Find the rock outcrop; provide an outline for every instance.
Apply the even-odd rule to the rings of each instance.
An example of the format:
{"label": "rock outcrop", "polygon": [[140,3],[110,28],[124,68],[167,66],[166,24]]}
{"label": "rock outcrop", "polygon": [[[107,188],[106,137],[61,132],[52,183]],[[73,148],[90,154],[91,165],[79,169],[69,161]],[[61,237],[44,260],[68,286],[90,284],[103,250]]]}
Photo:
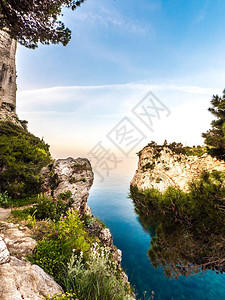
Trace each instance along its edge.
{"label": "rock outcrop", "polygon": [[31,232],[29,228],[28,227],[17,224],[9,223],[1,221],[0,232],[0,238],[4,239],[4,241],[7,247],[11,254],[12,254],[18,258],[24,260],[26,259],[26,255],[31,254],[34,249],[36,245],[36,241],[32,238],[31,237]]}
{"label": "rock outcrop", "polygon": [[199,178],[200,174],[205,170],[210,172],[214,170],[221,171],[225,171],[225,163],[218,160],[214,158],[207,154],[203,154],[202,156],[190,156],[182,154],[177,154],[167,147],[165,147],[158,152],[154,147],[146,146],[143,150],[139,152],[139,157],[138,168],[131,182],[131,186],[137,186],[139,190],[143,190],[151,188],[155,188],[162,192],[166,190],[170,186],[174,186],[184,191],[188,191],[188,184],[193,180]]}
{"label": "rock outcrop", "polygon": [[[29,235],[29,229],[20,225],[11,223],[1,222],[0,241],[0,300],[20,300],[24,299],[29,300],[40,300],[48,296],[62,291],[62,288],[54,281],[52,277],[47,274],[37,265],[33,265],[29,262],[24,261],[26,254],[31,253],[37,243]],[[23,259],[18,259],[19,256]]]}
{"label": "rock outcrop", "polygon": [[3,239],[0,236],[0,265],[4,264],[10,261],[10,255],[6,245]]}
{"label": "rock outcrop", "polygon": [[45,273],[40,267],[36,265],[32,265],[28,262],[23,261],[18,259],[12,256],[10,262],[0,265],[0,300],[20,300],[24,299],[29,300],[41,300],[49,295],[52,295],[61,291],[62,291],[61,287],[54,281],[52,277]]}
{"label": "rock outcrop", "polygon": [[59,159],[53,162],[50,166],[43,169],[42,174],[45,179],[44,183],[42,187],[42,191],[54,197],[58,197],[62,193],[67,191],[71,191],[74,202],[74,206],[78,209],[80,213],[90,213],[90,209],[87,205],[88,195],[89,197],[89,191],[93,183],[94,177],[91,165],[88,159],[84,158],[79,158],[75,159],[70,157],[66,159]]}
{"label": "rock outcrop", "polygon": [[2,31],[0,31],[0,106],[4,103],[6,103],[10,104],[13,109],[13,111],[16,107],[16,67],[15,61],[16,49],[17,45],[16,41],[9,36],[6,32]]}
{"label": "rock outcrop", "polygon": [[0,121],[7,122],[11,122],[15,125],[16,125],[25,129],[27,129],[27,121],[23,121],[19,120],[19,119],[16,113],[15,112],[15,108],[11,104],[3,102],[0,106]]}

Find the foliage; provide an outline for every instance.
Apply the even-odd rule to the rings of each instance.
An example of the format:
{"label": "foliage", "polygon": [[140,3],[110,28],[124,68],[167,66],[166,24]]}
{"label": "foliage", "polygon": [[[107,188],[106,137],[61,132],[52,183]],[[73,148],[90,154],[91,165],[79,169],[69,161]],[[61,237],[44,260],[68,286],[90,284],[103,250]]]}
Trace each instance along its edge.
{"label": "foliage", "polygon": [[77,252],[82,251],[86,253],[89,250],[90,246],[88,240],[88,235],[84,229],[83,226],[83,222],[80,218],[77,212],[73,209],[69,209],[66,215],[60,217],[60,219],[58,222],[54,223],[52,234],[50,237],[59,240],[70,247],[71,250],[75,248]]}
{"label": "foliage", "polygon": [[17,207],[21,207],[35,203],[37,200],[37,198],[35,197],[17,198],[19,199],[12,198],[8,196],[8,192],[6,190],[4,193],[0,193],[0,207],[9,208]]}
{"label": "foliage", "polygon": [[11,214],[12,214],[13,217],[17,222],[21,220],[29,220],[27,219],[31,216],[30,212],[30,208],[26,208],[24,209],[16,209],[12,210]]}
{"label": "foliage", "polygon": [[118,269],[116,263],[110,259],[110,253],[104,248],[100,248],[96,243],[91,250],[90,255],[88,261],[84,262],[83,257],[81,252],[79,256],[73,254],[69,262],[63,278],[64,283],[63,284],[66,290],[70,290],[75,294],[78,299],[84,300],[88,300],[97,299],[102,300],[133,299],[129,295],[130,291],[128,286],[126,286],[122,280],[118,275]]}
{"label": "foliage", "polygon": [[17,40],[21,44],[30,48],[34,48],[38,46],[38,42],[45,44],[54,43],[52,44],[62,43],[65,47],[71,38],[71,31],[58,19],[62,14],[62,8],[67,7],[73,10],[80,6],[85,0],[13,0],[0,0],[0,30],[3,30],[9,33],[11,37]]}
{"label": "foliage", "polygon": [[65,215],[68,210],[72,205],[74,201],[73,199],[69,198],[71,195],[71,193],[72,192],[68,193],[64,192],[66,193],[61,194],[59,198],[59,199],[54,200],[51,196],[46,196],[45,194],[41,194],[37,196],[37,204],[35,204],[31,210],[31,214],[35,214],[34,215],[38,221],[39,220],[49,219],[57,221],[59,220],[61,215]]}
{"label": "foliage", "polygon": [[0,193],[0,206],[4,208],[5,208],[9,207],[9,203],[12,201],[10,197],[9,198],[8,193],[6,190],[4,193]]}
{"label": "foliage", "polygon": [[202,137],[206,140],[204,140],[205,144],[209,146],[208,150],[211,155],[215,156],[220,159],[225,159],[225,91],[224,89],[222,97],[217,96],[219,95],[214,95],[211,101],[212,108],[211,106],[208,110],[217,118],[211,122],[211,129],[209,129],[206,133],[202,133]]}
{"label": "foliage", "polygon": [[211,173],[203,172],[200,179],[193,181],[189,186],[189,192],[185,193],[178,189],[173,187],[168,188],[163,194],[155,189],[151,189],[143,191],[138,191],[137,187],[131,187],[130,191],[131,197],[135,204],[135,209],[139,216],[141,222],[146,229],[150,229],[155,228],[151,242],[151,248],[148,253],[152,263],[156,267],[161,264],[164,267],[165,273],[169,276],[173,275],[177,277],[182,274],[187,275],[204,271],[209,269],[225,272],[225,264],[224,260],[225,252],[225,243],[224,239],[225,229],[225,174],[221,172],[215,171]]}
{"label": "foliage", "polygon": [[71,255],[73,248],[78,254],[81,250],[85,253],[89,250],[90,246],[88,240],[88,236],[83,228],[83,224],[78,215],[74,210],[71,209],[67,211],[66,215],[62,215],[59,221],[57,221],[55,216],[54,221],[49,224],[50,226],[43,240],[39,241],[35,249],[33,254],[30,258],[31,262],[37,264],[41,267],[48,273],[52,275],[60,283],[60,278],[63,267],[68,261]]}
{"label": "foliage", "polygon": [[67,245],[65,245],[59,241],[58,240],[54,240],[46,239],[46,238],[41,241],[38,242],[37,246],[36,246],[32,256],[29,257],[30,261],[38,265],[42,268],[49,274],[52,275],[59,283],[60,274],[66,263],[69,259],[70,255],[70,253],[67,249]]}
{"label": "foliage", "polygon": [[[34,250],[33,254],[29,258],[31,262],[37,264],[53,277],[67,292],[66,294],[57,294],[47,299],[57,300],[64,299],[78,299],[82,300],[95,299],[131,299],[127,296],[130,292],[130,286],[122,282],[120,275],[122,271],[112,259],[112,254],[104,248],[99,248],[95,243],[93,249],[90,249],[91,245],[98,238],[89,235],[85,229],[85,226],[94,225],[90,223],[97,223],[101,226],[96,219],[91,222],[91,218],[86,216],[83,221],[81,216],[76,210],[69,208],[65,214],[60,216],[58,221],[56,215],[52,221],[38,221],[35,223],[36,231],[35,235],[40,235],[37,245]],[[35,206],[36,215],[44,217],[43,208],[47,205],[47,211],[50,210],[49,202],[53,201],[52,199],[42,195],[41,199],[45,201],[40,206],[39,203]],[[65,199],[72,195],[67,192],[59,196]],[[26,217],[27,210],[25,208],[24,217]],[[77,276],[76,270],[79,270],[79,276]],[[39,226],[40,222],[44,223]],[[23,215],[23,212],[18,213]]]}
{"label": "foliage", "polygon": [[75,293],[67,292],[65,293],[59,293],[55,294],[51,297],[43,298],[46,300],[78,300],[80,299],[76,298],[76,294]]}
{"label": "foliage", "polygon": [[26,130],[15,125],[10,122],[0,122],[0,137],[1,135],[0,144],[0,192],[3,193],[7,191],[10,197],[17,198],[23,198],[38,193],[41,185],[42,179],[40,175],[40,170],[50,162],[49,146],[37,137],[31,134]]}
{"label": "foliage", "polygon": [[[200,145],[191,147],[187,146],[183,146],[183,144],[174,142],[168,144],[166,140],[165,140],[163,144],[164,145],[158,145],[156,142],[152,141],[145,147],[151,147],[154,151],[153,159],[157,160],[160,156],[161,149],[162,150],[166,148],[169,148],[173,153],[178,154],[183,154],[189,156],[201,156],[206,153],[207,153],[207,148],[205,147],[201,147]],[[154,168],[154,166],[146,164],[146,168]],[[140,155],[141,151],[137,154]]]}

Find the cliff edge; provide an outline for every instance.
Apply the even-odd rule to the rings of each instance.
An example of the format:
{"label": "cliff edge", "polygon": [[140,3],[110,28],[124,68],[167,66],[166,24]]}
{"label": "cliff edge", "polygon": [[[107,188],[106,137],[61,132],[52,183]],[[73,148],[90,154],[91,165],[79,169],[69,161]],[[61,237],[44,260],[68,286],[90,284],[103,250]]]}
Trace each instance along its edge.
{"label": "cliff edge", "polygon": [[212,157],[206,153],[202,155],[189,155],[181,153],[176,153],[168,147],[158,146],[154,147],[150,146],[146,146],[138,153],[139,157],[138,167],[134,176],[131,182],[131,186],[136,186],[140,190],[144,190],[152,188],[158,189],[160,192],[164,192],[169,186],[173,186],[184,191],[188,191],[188,185],[192,180],[197,179],[204,170],[210,172],[214,170],[221,171],[225,171],[225,162]]}

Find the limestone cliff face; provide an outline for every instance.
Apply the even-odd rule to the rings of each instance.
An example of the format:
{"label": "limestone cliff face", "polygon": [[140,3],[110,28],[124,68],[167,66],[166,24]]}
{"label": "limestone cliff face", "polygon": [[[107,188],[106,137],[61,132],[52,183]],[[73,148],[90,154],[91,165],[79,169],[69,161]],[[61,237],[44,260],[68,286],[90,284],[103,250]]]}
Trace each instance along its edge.
{"label": "limestone cliff face", "polygon": [[74,202],[74,206],[78,209],[80,213],[90,213],[90,209],[87,205],[88,195],[89,197],[89,191],[93,183],[94,177],[91,165],[88,159],[84,158],[79,158],[75,159],[70,157],[66,159],[59,159],[53,162],[49,167],[43,168],[42,173],[45,179],[44,183],[42,187],[42,191],[57,198],[60,194],[67,191],[71,191]]}
{"label": "limestone cliff face", "polygon": [[10,37],[6,32],[0,31],[0,107],[4,102],[10,104],[11,104],[12,109],[16,107],[16,66],[15,61],[16,49],[17,45],[15,40]]}
{"label": "limestone cliff face", "polygon": [[137,186],[139,190],[143,190],[151,188],[155,188],[162,192],[166,190],[170,186],[174,186],[184,191],[188,191],[188,183],[195,179],[199,177],[203,170],[209,171],[210,172],[214,170],[225,171],[225,163],[217,160],[216,158],[212,158],[209,154],[205,154],[200,157],[196,156],[189,156],[182,154],[176,154],[166,147],[159,151],[156,151],[153,147],[147,146],[143,150],[139,152],[139,157],[138,168],[131,182],[131,186]]}

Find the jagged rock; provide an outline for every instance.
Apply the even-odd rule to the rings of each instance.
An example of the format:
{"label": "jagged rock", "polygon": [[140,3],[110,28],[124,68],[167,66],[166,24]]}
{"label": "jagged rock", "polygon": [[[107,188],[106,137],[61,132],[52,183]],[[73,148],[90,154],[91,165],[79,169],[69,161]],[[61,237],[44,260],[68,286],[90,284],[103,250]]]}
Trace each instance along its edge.
{"label": "jagged rock", "polygon": [[16,67],[15,63],[16,47],[17,45],[16,40],[12,39],[6,32],[2,31],[0,31],[0,106],[4,103],[10,103],[15,110],[16,104]]}
{"label": "jagged rock", "polygon": [[109,229],[108,228],[104,228],[104,230],[103,228],[99,234],[99,239],[102,241],[103,245],[108,247],[112,246],[113,242],[111,233]]}
{"label": "jagged rock", "polygon": [[1,222],[3,228],[0,233],[0,237],[3,238],[11,255],[13,255],[21,259],[25,259],[25,258],[27,254],[31,254],[36,245],[36,241],[35,240],[31,238],[31,231],[26,227],[16,224],[11,223]]}
{"label": "jagged rock", "polygon": [[[11,104],[5,103],[5,102],[0,105],[0,121],[6,122],[9,121],[13,123],[15,125],[19,126],[19,127],[27,129],[27,121],[23,121],[19,120],[19,119],[16,113],[15,112],[15,107]],[[1,104],[1,100],[0,102]]]}
{"label": "jagged rock", "polygon": [[89,195],[89,191],[93,183],[94,176],[91,165],[88,159],[84,158],[79,158],[75,159],[70,157],[66,159],[59,159],[54,162],[50,167],[43,168],[42,175],[46,178],[42,187],[43,192],[50,194],[53,194],[54,197],[58,197],[62,193],[68,191],[72,191],[72,197],[74,200],[74,206],[82,213],[90,213],[90,209],[87,205],[87,200]]}
{"label": "jagged rock", "polygon": [[225,163],[214,158],[207,154],[202,155],[201,157],[195,156],[189,156],[182,154],[176,154],[172,152],[169,148],[165,147],[156,154],[153,147],[147,145],[143,150],[139,152],[139,157],[138,168],[131,182],[131,186],[137,186],[139,190],[144,190],[146,189],[155,188],[162,192],[166,190],[169,186],[173,186],[179,188],[184,191],[188,191],[188,184],[194,179],[199,177],[203,170],[209,171],[210,172],[214,170],[221,171],[225,171]]}
{"label": "jagged rock", "polygon": [[0,236],[0,265],[9,262],[10,258],[10,255],[6,245],[2,238]]}
{"label": "jagged rock", "polygon": [[122,258],[122,251],[119,249],[117,249],[113,254],[113,259],[119,264],[121,264]]}
{"label": "jagged rock", "polygon": [[49,295],[52,295],[61,291],[63,289],[54,281],[52,277],[45,273],[39,266],[35,265],[31,265],[30,262],[25,262],[18,259],[12,256],[10,262],[0,266],[0,299],[3,300],[40,300]]}

